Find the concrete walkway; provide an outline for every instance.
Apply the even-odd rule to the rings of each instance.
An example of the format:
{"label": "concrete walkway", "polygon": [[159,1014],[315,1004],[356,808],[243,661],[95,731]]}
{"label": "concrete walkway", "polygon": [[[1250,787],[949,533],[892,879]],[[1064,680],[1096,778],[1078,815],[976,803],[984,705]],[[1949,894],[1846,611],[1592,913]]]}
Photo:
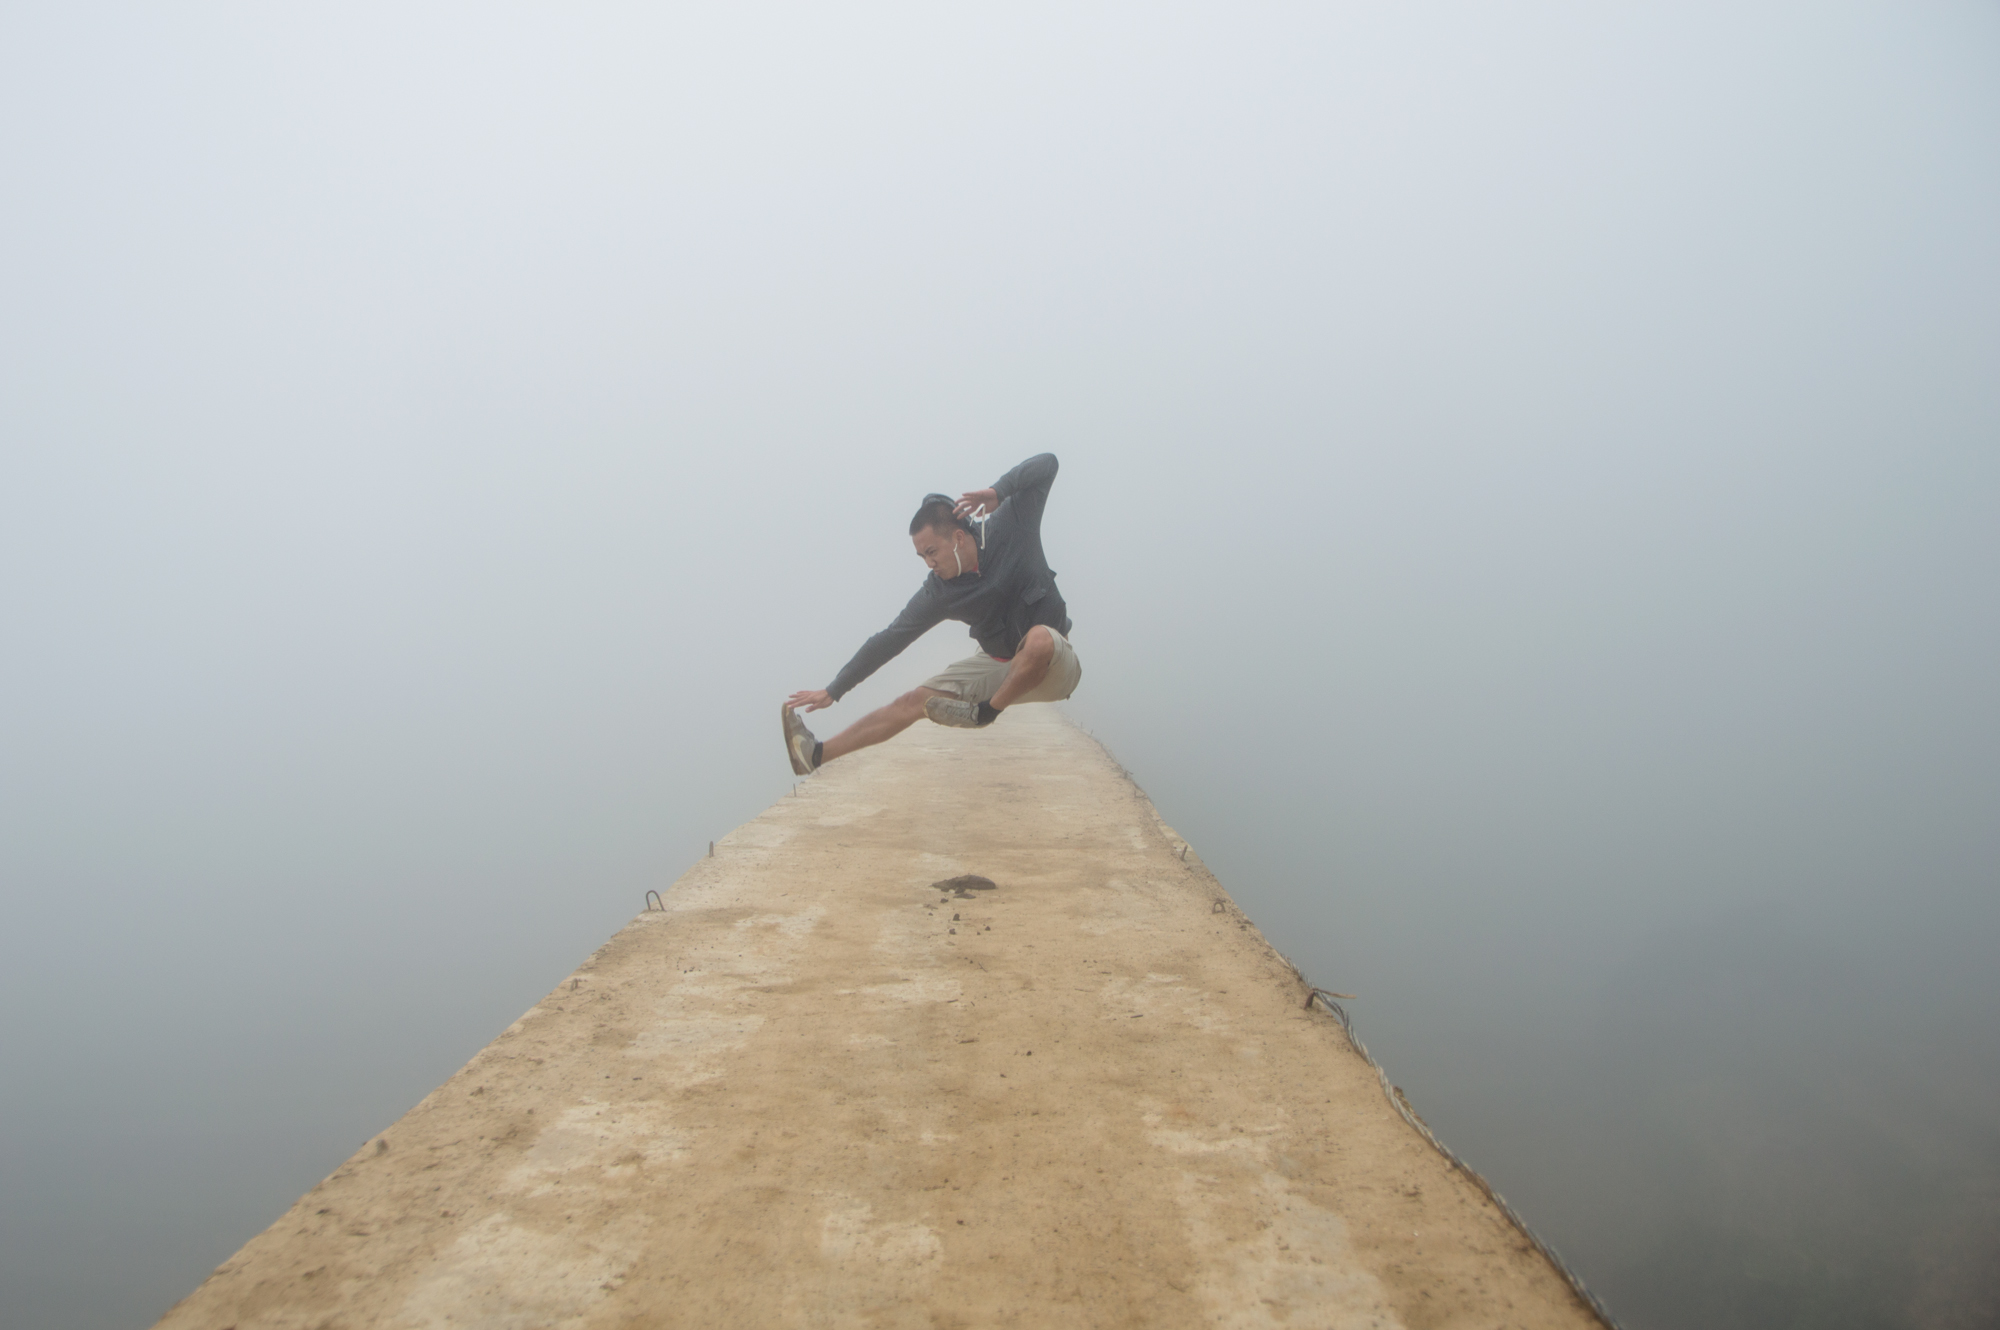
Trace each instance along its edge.
{"label": "concrete walkway", "polygon": [[[1304,1010],[1300,982],[1099,746],[1047,707],[1020,707],[983,733],[919,726],[890,744],[833,765],[734,833],[535,1008],[233,1257],[160,1323],[166,1327],[1058,1327],[1584,1327],[1598,1323],[1502,1214],[1401,1121],[1331,1018]],[[933,886],[966,873],[992,880],[992,890]]]}

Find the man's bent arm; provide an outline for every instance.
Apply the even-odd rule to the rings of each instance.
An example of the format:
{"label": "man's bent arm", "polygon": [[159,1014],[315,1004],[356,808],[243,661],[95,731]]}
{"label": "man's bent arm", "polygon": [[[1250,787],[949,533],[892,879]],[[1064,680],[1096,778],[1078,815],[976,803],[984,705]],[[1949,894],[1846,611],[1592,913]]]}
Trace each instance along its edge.
{"label": "man's bent arm", "polygon": [[1001,500],[1013,498],[1015,519],[1027,531],[1038,531],[1049,490],[1058,471],[1059,461],[1053,453],[1045,453],[1027,459],[1002,476],[993,487]]}
{"label": "man's bent arm", "polygon": [[837,701],[944,618],[943,606],[934,600],[926,583],[887,628],[870,637],[828,686],[827,692]]}

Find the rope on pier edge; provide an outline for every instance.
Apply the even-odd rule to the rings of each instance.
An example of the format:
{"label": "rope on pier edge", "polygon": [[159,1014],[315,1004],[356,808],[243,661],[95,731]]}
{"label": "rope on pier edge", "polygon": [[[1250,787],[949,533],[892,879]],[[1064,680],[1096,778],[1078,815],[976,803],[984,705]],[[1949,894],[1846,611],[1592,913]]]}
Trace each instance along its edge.
{"label": "rope on pier edge", "polygon": [[1611,1330],[1620,1330],[1618,1322],[1558,1253],[1533,1230],[1522,1217],[1489,1182],[1437,1137],[1413,1110],[1400,1088],[1393,1085],[1383,1068],[1355,1032],[1351,1018],[1332,993],[1306,982],[1309,990],[1305,1006],[1309,1011],[1316,1002],[1338,1021],[1350,1045],[1375,1072],[1386,1097],[1402,1118],[1453,1166],[1473,1182],[1565,1279],[1578,1298]]}

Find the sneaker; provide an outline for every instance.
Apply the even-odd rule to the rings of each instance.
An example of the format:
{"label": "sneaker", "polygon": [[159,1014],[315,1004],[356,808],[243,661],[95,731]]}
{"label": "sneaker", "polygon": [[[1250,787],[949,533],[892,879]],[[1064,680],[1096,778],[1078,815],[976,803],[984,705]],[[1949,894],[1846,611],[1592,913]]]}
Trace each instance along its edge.
{"label": "sneaker", "polygon": [[787,705],[782,708],[786,745],[794,774],[802,776],[812,774],[815,769],[813,758],[816,747],[815,737],[791,707]]}
{"label": "sneaker", "polygon": [[991,723],[991,719],[981,719],[981,703],[948,696],[933,696],[926,699],[925,711],[928,718],[938,724],[961,728],[978,728]]}

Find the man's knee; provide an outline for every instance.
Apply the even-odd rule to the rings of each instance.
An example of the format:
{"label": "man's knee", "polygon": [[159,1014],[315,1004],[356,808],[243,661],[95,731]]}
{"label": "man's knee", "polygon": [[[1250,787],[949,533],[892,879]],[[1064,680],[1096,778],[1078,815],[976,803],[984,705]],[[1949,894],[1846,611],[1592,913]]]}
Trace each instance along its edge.
{"label": "man's knee", "polygon": [[940,695],[938,690],[923,687],[919,687],[899,696],[893,704],[899,711],[922,714],[926,699],[931,696]]}
{"label": "man's knee", "polygon": [[1053,658],[1055,647],[1054,639],[1050,629],[1042,625],[1036,625],[1029,630],[1023,640],[1019,655],[1037,661],[1045,661]]}

